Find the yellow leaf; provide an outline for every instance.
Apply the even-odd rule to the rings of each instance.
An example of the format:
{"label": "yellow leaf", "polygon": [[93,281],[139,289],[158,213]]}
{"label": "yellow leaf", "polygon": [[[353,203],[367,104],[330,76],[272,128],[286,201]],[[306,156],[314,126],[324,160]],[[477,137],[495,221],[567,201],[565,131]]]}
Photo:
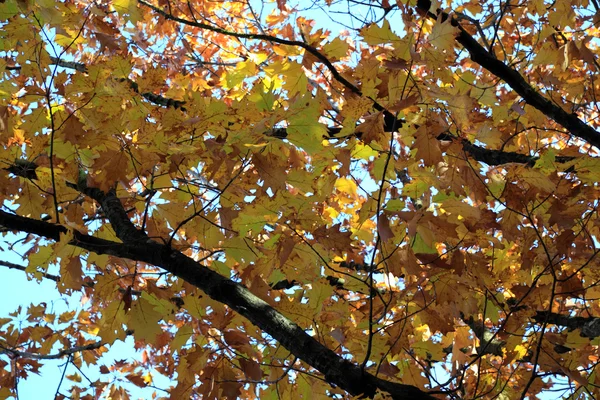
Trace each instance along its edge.
{"label": "yellow leaf", "polygon": [[[444,346],[440,343],[435,343],[430,340],[416,342],[412,344],[411,349],[415,351],[418,355],[425,359],[429,358],[433,360],[439,361],[443,360],[447,353],[444,350]],[[416,327],[415,330],[416,331],[421,327]],[[428,330],[427,324],[425,327]]]}
{"label": "yellow leaf", "polygon": [[322,282],[319,281],[311,283],[312,287],[310,291],[309,305],[314,312],[314,316],[320,314],[322,310],[324,301],[330,297],[333,292],[332,287],[328,284]]}
{"label": "yellow leaf", "polygon": [[256,253],[248,240],[244,240],[242,237],[236,236],[235,238],[229,239],[224,247],[225,247],[226,254],[228,257],[232,257],[239,262],[248,264],[256,259]]}
{"label": "yellow leaf", "polygon": [[111,227],[107,226],[102,226],[97,232],[96,230],[95,236],[99,238],[115,242],[121,242],[121,241],[116,235],[114,231]]}
{"label": "yellow leaf", "polygon": [[[123,324],[125,323],[125,318],[124,303],[121,301],[111,301],[102,310],[102,316],[98,322],[98,329],[97,333],[106,344],[112,344],[115,340],[119,339],[123,340],[125,338],[126,334]],[[95,330],[89,330],[90,334]]]}
{"label": "yellow leaf", "polygon": [[[447,212],[456,218],[460,220],[468,219],[466,220],[476,221],[480,219],[481,215],[481,210],[466,203],[456,198],[450,198],[445,200],[441,203],[441,207]],[[454,218],[452,222],[455,222]]]}
{"label": "yellow leaf", "polygon": [[157,335],[162,332],[160,321],[163,319],[168,319],[169,314],[156,311],[154,305],[150,302],[148,298],[153,296],[143,292],[142,296],[132,306],[127,315],[128,317],[127,326],[134,331],[136,339],[140,340],[144,340],[148,343],[153,343]]}
{"label": "yellow leaf", "polygon": [[[275,84],[274,80],[268,89],[264,84],[255,85],[252,90],[252,91],[248,97],[249,100],[256,104],[259,111],[268,111],[272,109],[276,98],[276,96],[273,91]],[[261,144],[247,144],[247,146],[253,146],[260,147],[266,145],[266,142]]]}
{"label": "yellow leaf", "polygon": [[130,6],[130,4],[136,2],[133,0],[116,0],[112,2],[114,7],[118,12],[122,12],[128,10]]}
{"label": "yellow leaf", "polygon": [[320,110],[318,104],[310,96],[306,95],[295,101],[292,111],[293,113],[288,119],[287,140],[306,151],[309,155],[313,155],[323,148],[323,139],[327,134],[327,127],[323,124],[319,123]]}
{"label": "yellow leaf", "polygon": [[555,162],[556,156],[555,151],[551,148],[547,149],[535,163],[535,168],[540,170],[541,172],[546,173],[552,172],[556,170]]}
{"label": "yellow leaf", "polygon": [[327,44],[323,48],[323,50],[327,56],[331,59],[338,59],[342,58],[346,56],[348,52],[349,46],[347,42],[338,37],[336,37],[333,41]]}
{"label": "yellow leaf", "polygon": [[286,77],[284,85],[283,83],[283,88],[288,91],[288,96],[291,97],[295,96],[297,94],[304,94],[307,90],[308,80],[301,65],[294,62],[290,62],[285,64],[284,69],[285,77]]}
{"label": "yellow leaf", "polygon": [[361,142],[357,143],[353,149],[351,154],[352,158],[356,158],[360,159],[367,160],[371,157],[376,157],[380,154],[379,153],[378,151],[374,150],[368,145],[363,145]]}
{"label": "yellow leaf", "polygon": [[334,186],[338,190],[343,193],[345,193],[349,195],[354,198],[357,197],[357,185],[354,181],[354,180],[342,177],[342,178],[337,179]]}
{"label": "yellow leaf", "polygon": [[521,359],[527,354],[528,350],[526,346],[522,345],[518,345],[516,346],[515,346],[514,350],[516,354],[515,356],[516,356],[515,360],[517,360]]}
{"label": "yellow leaf", "polygon": [[48,268],[48,264],[54,261],[56,257],[53,247],[49,246],[42,246],[44,247],[39,247],[37,251],[29,255],[28,259],[29,261],[28,267],[26,268],[26,272],[32,274],[39,280],[41,279],[43,274]]}
{"label": "yellow leaf", "polygon": [[432,30],[429,36],[430,43],[440,50],[443,51],[451,51],[454,47],[455,38],[459,31],[457,27],[452,26],[450,18],[443,22],[442,21],[442,14],[440,13],[438,17],[437,21]]}
{"label": "yellow leaf", "polygon": [[179,328],[170,346],[171,352],[179,351],[186,342],[191,339],[193,333],[193,329],[191,325],[187,324]]}
{"label": "yellow leaf", "polygon": [[531,168],[525,167],[520,167],[514,172],[515,176],[533,187],[541,190],[547,193],[550,193],[556,190],[556,186],[551,179],[539,170]]}
{"label": "yellow leaf", "polygon": [[292,57],[301,55],[304,53],[304,49],[298,46],[278,45],[277,46],[273,46],[273,49],[274,53],[280,56],[285,57]]}
{"label": "yellow leaf", "polygon": [[[55,42],[60,45],[64,47],[68,47],[77,44],[83,43],[84,41],[82,37],[75,34],[70,35],[56,34],[55,38]],[[65,32],[67,31],[62,31]]]}
{"label": "yellow leaf", "polygon": [[288,135],[287,139],[292,143],[305,151],[310,155],[313,155],[323,148],[323,139],[327,132],[326,126],[318,122],[314,121],[306,120],[302,122],[298,120],[289,125],[287,129]]}
{"label": "yellow leaf", "polygon": [[167,174],[164,174],[154,178],[153,183],[153,188],[160,189],[168,188],[172,187],[171,177]]}
{"label": "yellow leaf", "polygon": [[401,40],[400,37],[391,31],[389,22],[386,18],[380,28],[377,24],[372,24],[365,28],[361,30],[361,35],[366,43],[370,45],[386,44],[392,42]]}
{"label": "yellow leaf", "polygon": [[269,56],[269,54],[262,52],[258,52],[260,53],[252,53],[248,56],[250,60],[254,62],[256,64],[260,64],[267,60]]}
{"label": "yellow leaf", "polygon": [[[413,240],[411,245],[412,249],[415,254],[438,254],[437,250],[431,246],[432,242],[431,238],[424,239],[423,235],[419,233],[416,233]],[[431,232],[426,229],[423,229],[424,232]]]}
{"label": "yellow leaf", "polygon": [[141,17],[140,13],[137,7],[137,0],[115,0],[112,4],[115,9],[120,15],[129,14],[130,18],[132,22],[137,22]]}
{"label": "yellow leaf", "polygon": [[543,65],[552,65],[557,64],[557,60],[559,59],[558,49],[550,42],[545,42],[542,46],[536,53],[536,55],[531,64],[532,66]]}

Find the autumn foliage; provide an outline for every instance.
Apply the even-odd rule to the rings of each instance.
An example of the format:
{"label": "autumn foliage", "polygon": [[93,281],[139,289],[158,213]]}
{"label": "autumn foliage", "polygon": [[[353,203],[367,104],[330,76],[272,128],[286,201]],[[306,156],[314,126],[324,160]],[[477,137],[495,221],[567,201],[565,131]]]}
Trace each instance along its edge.
{"label": "autumn foliage", "polygon": [[[338,1],[0,0],[0,229],[0,280],[6,268],[21,269],[31,281],[53,280],[62,296],[73,299],[71,311],[56,315],[43,304],[24,304],[28,317],[24,324],[14,309],[0,313],[0,399],[17,395],[20,386],[49,359],[64,358],[67,365],[99,367],[100,375],[88,382],[68,373],[57,390],[57,398],[188,398],[221,399],[353,398],[437,399],[454,398],[515,399],[542,395],[592,398],[599,392],[600,276],[598,257],[600,178],[599,41],[600,8],[597,1]],[[103,355],[116,343],[134,338],[126,362],[106,363]],[[22,259],[9,256],[17,246]]]}

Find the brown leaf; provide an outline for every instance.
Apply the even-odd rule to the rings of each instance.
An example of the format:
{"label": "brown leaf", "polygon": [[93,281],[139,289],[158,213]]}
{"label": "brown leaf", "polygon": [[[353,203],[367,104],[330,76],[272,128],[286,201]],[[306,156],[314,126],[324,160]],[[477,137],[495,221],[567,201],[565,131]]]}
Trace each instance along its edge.
{"label": "brown leaf", "polygon": [[352,152],[348,149],[341,149],[336,157],[337,161],[341,163],[341,165],[339,171],[340,176],[345,176],[350,175],[351,153]]}
{"label": "brown leaf", "polygon": [[95,34],[100,44],[100,51],[102,52],[106,50],[110,52],[116,51],[120,49],[120,44],[117,36],[112,35],[108,35],[100,32],[96,32]]}
{"label": "brown leaf", "polygon": [[0,133],[7,132],[9,131],[9,110],[7,106],[0,105]]}
{"label": "brown leaf", "polygon": [[377,226],[378,234],[382,241],[385,242],[389,240],[394,238],[394,234],[390,227],[389,221],[385,213],[381,213],[379,216]]}
{"label": "brown leaf", "polygon": [[287,166],[280,163],[281,158],[271,153],[269,153],[265,156],[256,153],[253,157],[253,163],[256,169],[258,170],[261,177],[264,181],[264,189],[270,187],[274,193],[280,190],[286,190],[286,180],[287,176],[286,169]]}
{"label": "brown leaf", "polygon": [[295,246],[295,239],[289,237],[279,242],[278,246],[279,262],[279,267],[283,266],[288,259],[291,253]]}
{"label": "brown leaf", "polygon": [[234,348],[238,348],[248,344],[249,343],[249,339],[246,333],[236,330],[228,330],[223,333],[226,343]]}
{"label": "brown leaf", "polygon": [[81,290],[83,283],[83,275],[81,262],[80,257],[76,255],[77,256],[70,257],[63,270],[63,262],[61,262],[61,282],[67,288],[75,290]]}
{"label": "brown leaf", "polygon": [[383,62],[384,67],[390,70],[405,70],[409,68],[410,64],[407,60],[399,59],[395,58],[397,59],[385,60]]}
{"label": "brown leaf", "polygon": [[339,344],[340,342],[343,346],[346,340],[345,336],[341,328],[337,327],[329,333]]}
{"label": "brown leaf", "polygon": [[386,135],[384,131],[384,116],[382,112],[367,116],[364,122],[358,125],[355,131],[362,134],[361,139],[366,145],[374,141],[380,142]]}
{"label": "brown leaf", "polygon": [[390,107],[388,107],[388,110],[392,112],[399,112],[413,105],[418,101],[419,97],[418,95],[412,95],[408,97],[403,99],[402,99],[394,104]]}
{"label": "brown leaf", "polygon": [[125,376],[126,378],[127,379],[135,385],[141,388],[143,388],[147,386],[147,385],[143,377],[137,374],[129,374]]}
{"label": "brown leaf", "polygon": [[442,153],[437,136],[447,128],[440,126],[436,126],[432,127],[428,125],[424,125],[419,127],[415,133],[415,141],[411,149],[417,149],[416,157],[422,159],[427,166],[437,165],[438,163],[443,161]]}
{"label": "brown leaf", "polygon": [[239,360],[241,368],[247,377],[252,380],[258,381],[262,379],[263,373],[260,367],[259,363],[253,360],[241,358]]}
{"label": "brown leaf", "polygon": [[341,225],[337,224],[329,228],[323,225],[313,232],[313,236],[315,241],[327,249],[335,250],[340,253],[346,252],[351,250],[351,245],[352,241],[351,236],[352,235],[350,231],[340,231]]}
{"label": "brown leaf", "polygon": [[395,378],[401,372],[399,368],[396,366],[386,361],[384,361],[381,365],[379,369],[380,373],[391,378]]}

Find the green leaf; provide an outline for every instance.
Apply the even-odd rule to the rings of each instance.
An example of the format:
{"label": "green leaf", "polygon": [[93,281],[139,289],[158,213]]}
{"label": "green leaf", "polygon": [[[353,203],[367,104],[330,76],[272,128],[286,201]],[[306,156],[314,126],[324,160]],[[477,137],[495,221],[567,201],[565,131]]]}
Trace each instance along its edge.
{"label": "green leaf", "polygon": [[424,240],[421,234],[417,233],[416,232],[414,239],[412,243],[412,248],[414,253],[417,254],[437,254],[437,250],[428,245]]}
{"label": "green leaf", "polygon": [[347,55],[349,48],[349,44],[345,41],[338,37],[336,37],[333,41],[327,44],[323,47],[323,51],[331,58],[338,59],[345,57]]}

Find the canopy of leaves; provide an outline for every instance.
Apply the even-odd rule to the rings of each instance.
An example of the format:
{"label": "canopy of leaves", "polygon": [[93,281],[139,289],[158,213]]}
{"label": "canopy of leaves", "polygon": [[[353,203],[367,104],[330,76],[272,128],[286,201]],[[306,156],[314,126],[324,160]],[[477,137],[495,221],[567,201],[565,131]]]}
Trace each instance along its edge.
{"label": "canopy of leaves", "polygon": [[[1,266],[20,269],[33,281],[52,280],[72,309],[57,316],[44,303],[28,305],[24,322],[19,309],[0,314],[0,398],[18,395],[18,387],[48,359],[65,358],[68,366],[99,366],[100,376],[87,381],[75,373],[58,383],[57,398],[128,398],[142,388],[151,398],[350,398],[354,396],[403,399],[464,398],[535,398],[539,393],[593,398],[599,387],[600,285],[598,254],[600,179],[599,36],[600,10],[597,0],[515,1],[318,0],[314,1],[0,0],[0,186]],[[136,345],[128,362],[105,363],[103,356],[115,343],[130,337]]]}

